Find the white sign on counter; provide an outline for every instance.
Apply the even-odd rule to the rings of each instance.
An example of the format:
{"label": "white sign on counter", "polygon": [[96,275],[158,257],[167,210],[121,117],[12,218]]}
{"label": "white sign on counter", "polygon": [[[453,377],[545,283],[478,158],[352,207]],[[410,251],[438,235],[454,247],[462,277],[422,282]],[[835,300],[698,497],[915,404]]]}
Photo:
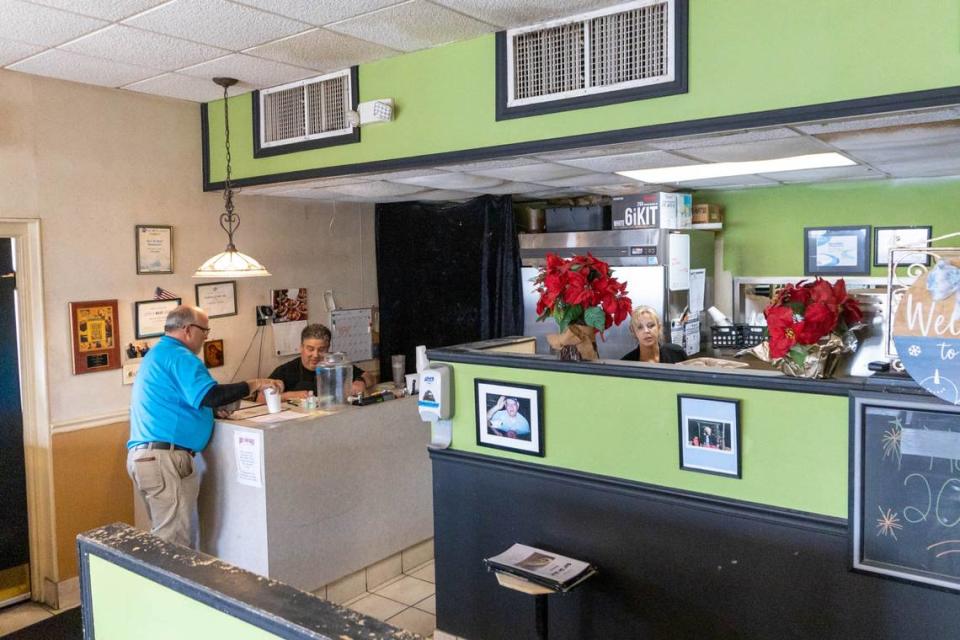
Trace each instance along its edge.
{"label": "white sign on counter", "polygon": [[237,483],[258,488],[263,488],[262,461],[263,457],[262,442],[262,432],[254,430],[235,430],[234,435],[234,445],[236,465]]}

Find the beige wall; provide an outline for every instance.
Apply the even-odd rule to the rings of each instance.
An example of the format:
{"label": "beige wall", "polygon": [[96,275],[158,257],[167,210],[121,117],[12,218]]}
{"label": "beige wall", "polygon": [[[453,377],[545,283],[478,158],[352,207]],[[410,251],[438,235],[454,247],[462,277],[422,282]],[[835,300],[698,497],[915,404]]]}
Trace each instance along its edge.
{"label": "beige wall", "polygon": [[[114,462],[121,442],[115,426],[72,432],[67,441],[56,435],[61,428],[82,426],[97,417],[116,416],[114,423],[124,421],[132,387],[122,386],[120,370],[74,376],[71,372],[71,348],[67,307],[69,301],[118,298],[120,311],[119,336],[123,344],[133,340],[133,301],[150,299],[159,285],[194,303],[194,269],[227,243],[217,219],[222,209],[221,193],[202,193],[199,104],[0,71],[0,218],[40,218],[41,227],[50,417],[56,455],[57,491],[57,531],[61,538],[76,532],[61,519],[92,526],[102,523],[73,518],[73,507],[65,505],[90,489],[64,480],[72,472],[60,457],[60,447],[82,450],[92,473],[121,473]],[[372,205],[238,196],[237,211],[243,220],[236,237],[237,247],[265,263],[273,277],[237,280],[239,316],[211,320],[211,337],[224,339],[225,366],[211,371],[221,382],[230,379],[255,332],[253,306],[268,303],[270,288],[308,287],[312,320],[328,321],[321,293],[332,288],[341,308],[376,305],[376,284]],[[134,225],[146,223],[174,226],[174,275],[135,275]],[[86,512],[103,514],[107,521],[127,518],[130,494],[113,495],[122,479],[113,478],[83,498]],[[266,331],[261,372],[264,376],[280,361],[271,355],[271,334]],[[256,345],[237,374],[237,380],[256,376],[257,352]],[[101,455],[104,465],[94,464]]]}

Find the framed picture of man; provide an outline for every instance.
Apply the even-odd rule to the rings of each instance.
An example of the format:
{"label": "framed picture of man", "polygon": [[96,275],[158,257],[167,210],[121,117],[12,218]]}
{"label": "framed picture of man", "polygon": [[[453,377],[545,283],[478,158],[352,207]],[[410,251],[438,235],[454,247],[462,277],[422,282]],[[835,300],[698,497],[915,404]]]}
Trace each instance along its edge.
{"label": "framed picture of man", "polygon": [[739,400],[694,396],[678,395],[678,428],[681,469],[741,478],[741,437]]}
{"label": "framed picture of man", "polygon": [[477,379],[475,384],[477,431],[477,445],[544,457],[543,386]]}
{"label": "framed picture of man", "polygon": [[114,299],[69,303],[73,352],[73,371],[74,375],[121,368],[120,343],[118,332],[118,302]]}

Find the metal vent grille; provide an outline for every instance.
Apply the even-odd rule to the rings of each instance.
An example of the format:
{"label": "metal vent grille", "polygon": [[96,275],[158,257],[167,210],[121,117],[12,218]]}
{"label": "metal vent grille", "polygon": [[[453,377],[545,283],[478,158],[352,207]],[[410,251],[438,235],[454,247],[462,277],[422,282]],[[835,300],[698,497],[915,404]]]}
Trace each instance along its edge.
{"label": "metal vent grille", "polygon": [[352,106],[352,90],[349,69],[341,72],[290,84],[261,92],[261,147],[274,146],[349,133],[352,129],[348,122],[347,114]]}
{"label": "metal vent grille", "polygon": [[508,71],[510,75],[508,107],[673,81],[673,62],[672,57],[674,0],[637,0],[632,2],[548,24],[508,31]]}

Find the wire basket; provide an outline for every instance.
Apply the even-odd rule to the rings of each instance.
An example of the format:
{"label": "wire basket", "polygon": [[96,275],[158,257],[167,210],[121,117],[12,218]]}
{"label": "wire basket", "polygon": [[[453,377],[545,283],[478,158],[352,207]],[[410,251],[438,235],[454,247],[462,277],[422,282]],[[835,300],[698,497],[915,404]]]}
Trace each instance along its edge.
{"label": "wire basket", "polygon": [[737,324],[729,326],[711,326],[711,343],[713,348],[744,349],[755,346],[763,341],[766,335],[766,327],[741,324]]}

